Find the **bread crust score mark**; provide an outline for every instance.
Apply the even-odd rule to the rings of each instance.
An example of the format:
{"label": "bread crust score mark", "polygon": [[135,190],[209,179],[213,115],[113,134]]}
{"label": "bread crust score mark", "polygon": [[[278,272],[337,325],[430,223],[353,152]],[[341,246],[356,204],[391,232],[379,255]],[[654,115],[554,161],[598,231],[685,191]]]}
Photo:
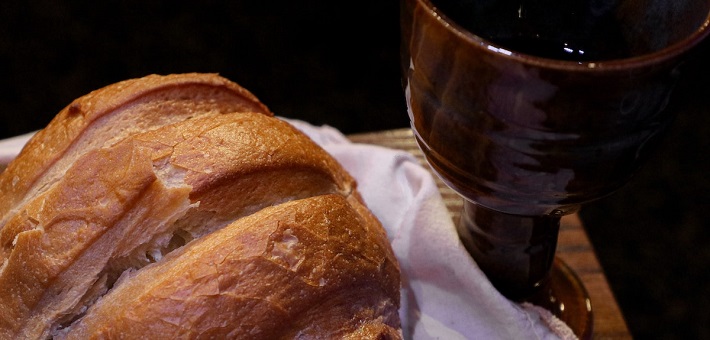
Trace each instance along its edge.
{"label": "bread crust score mark", "polygon": [[94,91],[75,100],[65,108],[44,128],[31,139],[18,157],[23,161],[10,163],[0,178],[0,190],[4,201],[0,208],[0,226],[7,221],[9,213],[27,197],[37,195],[54,181],[61,177],[64,171],[82,154],[92,150],[110,145],[135,133],[204,115],[215,115],[236,112],[258,112],[268,115],[274,115],[253,94],[236,84],[214,74],[199,74],[191,73],[164,76],[154,75],[119,82]]}
{"label": "bread crust score mark", "polygon": [[[190,109],[170,119],[151,118],[152,123],[137,129],[124,129],[121,137],[103,137],[109,127],[101,124],[132,121],[123,115],[158,116],[127,104],[115,103],[109,107],[122,107],[88,123],[73,138],[60,141],[64,154],[47,160],[28,147],[0,178],[1,196],[14,197],[4,209],[0,235],[0,338],[109,338],[153,335],[164,338],[226,337],[265,338],[321,337],[399,338],[399,269],[381,225],[362,202],[353,180],[332,157],[296,129],[273,116],[257,99],[235,90],[238,86],[221,78],[214,81],[252,102],[231,114],[215,108],[217,100],[202,92],[206,106],[179,104]],[[50,144],[50,136],[73,134],[59,131],[67,126],[61,122],[72,109],[65,109],[30,145]],[[113,91],[99,90],[75,102],[91,102],[107,94],[110,103]],[[127,84],[140,89],[161,84],[160,76],[149,76],[146,81],[154,85],[136,85],[134,79]],[[23,168],[31,179],[6,187]],[[150,108],[160,110],[174,105],[163,102]],[[189,84],[188,75],[173,76]]]}

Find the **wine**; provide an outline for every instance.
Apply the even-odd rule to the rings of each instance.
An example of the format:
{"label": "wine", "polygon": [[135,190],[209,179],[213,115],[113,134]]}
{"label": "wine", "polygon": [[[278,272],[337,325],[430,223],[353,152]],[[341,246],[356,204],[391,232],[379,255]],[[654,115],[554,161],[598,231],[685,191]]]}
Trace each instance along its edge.
{"label": "wine", "polygon": [[578,44],[555,40],[538,38],[539,37],[527,37],[522,35],[508,38],[491,38],[490,40],[495,44],[515,52],[527,54],[552,59],[574,61],[582,62],[587,61],[600,61],[614,59],[620,59],[629,56],[624,46],[619,44],[617,48],[611,49],[606,49],[594,48],[588,44]]}
{"label": "wine", "polygon": [[596,61],[625,58],[631,56],[631,48],[625,37],[622,27],[613,12],[615,1],[559,1],[541,0],[485,1],[433,0],[434,5],[443,13],[463,28],[509,51],[553,59],[575,61]]}

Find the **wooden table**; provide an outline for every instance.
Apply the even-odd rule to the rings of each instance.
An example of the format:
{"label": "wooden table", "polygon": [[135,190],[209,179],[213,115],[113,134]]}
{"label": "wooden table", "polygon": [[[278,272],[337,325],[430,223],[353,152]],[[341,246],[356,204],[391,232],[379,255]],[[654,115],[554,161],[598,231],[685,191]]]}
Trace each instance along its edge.
{"label": "wooden table", "polygon": [[[557,254],[580,278],[588,291],[592,304],[594,319],[594,328],[593,339],[632,339],[626,323],[610,288],[603,271],[578,215],[570,215],[563,217],[561,222]],[[410,129],[397,129],[371,133],[356,134],[347,136],[354,142],[378,145],[390,148],[404,150],[411,153],[428,169],[423,156],[415,142]],[[461,198],[452,190],[445,185],[438,177],[434,176],[444,201],[450,212],[454,221],[458,220],[462,204]]]}

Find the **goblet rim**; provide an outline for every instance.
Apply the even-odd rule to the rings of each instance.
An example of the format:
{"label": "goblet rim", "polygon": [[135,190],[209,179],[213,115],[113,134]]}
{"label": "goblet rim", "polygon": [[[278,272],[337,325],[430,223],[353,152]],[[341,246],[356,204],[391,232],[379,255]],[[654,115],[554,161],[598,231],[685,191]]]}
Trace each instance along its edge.
{"label": "goblet rim", "polygon": [[461,26],[443,12],[429,0],[413,0],[422,4],[428,14],[441,23],[445,28],[469,43],[489,53],[514,61],[542,68],[581,72],[620,71],[646,67],[675,59],[701,43],[710,33],[710,9],[706,14],[704,20],[693,32],[682,39],[663,48],[652,52],[632,57],[603,60],[575,61],[548,58],[511,50],[473,33]]}

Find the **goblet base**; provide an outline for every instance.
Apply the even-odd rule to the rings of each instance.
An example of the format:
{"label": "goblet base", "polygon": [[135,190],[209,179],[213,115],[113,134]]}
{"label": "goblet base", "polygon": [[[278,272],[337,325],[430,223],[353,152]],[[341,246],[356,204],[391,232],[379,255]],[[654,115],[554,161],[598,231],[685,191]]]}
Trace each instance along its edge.
{"label": "goblet base", "polygon": [[545,287],[541,289],[533,296],[524,300],[546,309],[568,325],[573,332],[581,339],[591,339],[593,328],[593,315],[591,301],[587,292],[582,282],[572,269],[565,264],[560,258],[556,257],[550,272],[550,276],[546,283]]}

